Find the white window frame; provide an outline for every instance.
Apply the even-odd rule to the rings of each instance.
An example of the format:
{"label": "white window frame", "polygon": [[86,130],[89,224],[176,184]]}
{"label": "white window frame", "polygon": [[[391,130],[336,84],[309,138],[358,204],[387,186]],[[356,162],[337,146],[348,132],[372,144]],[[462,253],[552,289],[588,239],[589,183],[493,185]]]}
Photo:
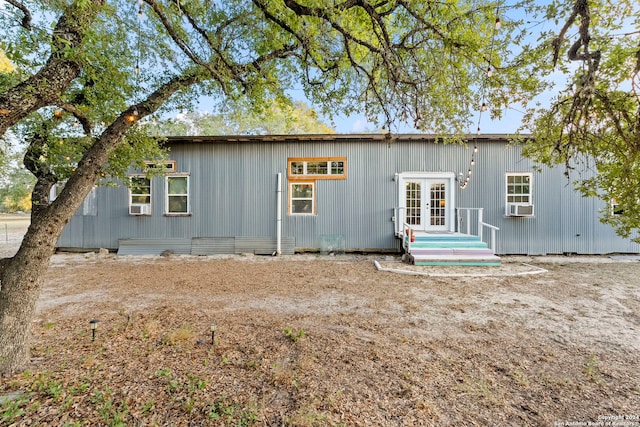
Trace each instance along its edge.
{"label": "white window frame", "polygon": [[177,168],[177,162],[174,160],[167,160],[165,161],[145,161],[146,169],[149,170],[160,170],[164,172],[169,173],[176,172]]}
{"label": "white window frame", "polygon": [[[129,178],[130,182],[128,196],[129,214],[132,215],[152,215],[151,206],[153,191],[153,183],[151,178],[144,175],[136,174],[138,175],[130,175]],[[133,193],[133,179],[146,179],[149,183],[149,193]],[[133,197],[137,197],[149,197],[149,202],[147,203],[133,202]],[[133,213],[132,207],[140,206],[140,213]]]}
{"label": "white window frame", "polygon": [[[324,157],[320,158],[306,157],[304,158],[288,158],[288,175],[290,180],[300,179],[305,180],[310,179],[333,179],[344,180],[347,176],[347,157]],[[316,173],[310,172],[309,164],[313,164],[318,163],[324,164],[324,169],[327,173]],[[342,172],[333,173],[333,162],[342,162]],[[293,167],[294,163],[303,167],[298,171]]]}
{"label": "white window frame", "polygon": [[94,185],[90,192],[87,195],[83,201],[82,210],[82,214],[85,216],[97,216],[98,212],[97,211],[97,186]]}
{"label": "white window frame", "polygon": [[[94,186],[84,199],[81,208],[75,213],[84,216],[97,216],[97,196],[96,192],[97,186]],[[58,197],[61,193],[65,186],[67,182],[66,180],[55,183],[51,188],[49,195],[49,201],[54,202]]]}
{"label": "white window frame", "polygon": [[[190,200],[191,202],[190,185],[190,174],[186,173],[178,173],[176,174],[169,174],[165,176],[165,215],[170,216],[187,216],[191,215],[191,207]],[[187,194],[169,194],[169,180],[175,178],[186,178]],[[171,212],[169,209],[170,204],[169,201],[171,197],[179,197],[182,196],[186,196],[186,212]]]}
{"label": "white window frame", "polygon": [[[289,183],[289,215],[298,216],[312,216],[316,214],[316,183],[313,181],[296,181]],[[312,194],[310,198],[308,197],[303,198],[301,197],[293,197],[294,192],[293,188],[297,185],[307,185],[311,186]],[[294,212],[294,200],[310,200],[312,204],[311,212]]]}
{"label": "white window frame", "polygon": [[[534,205],[533,200],[533,189],[534,191],[533,172],[505,172],[505,215],[510,216],[509,209],[509,205]],[[529,184],[529,189],[528,193],[509,193],[509,186],[515,184],[513,183],[509,184],[509,177],[519,177],[528,177],[529,179],[528,186]],[[509,201],[510,197],[518,197],[522,198],[526,197],[528,199],[525,201],[522,200],[518,201],[510,200]],[[517,185],[519,183],[514,183]]]}

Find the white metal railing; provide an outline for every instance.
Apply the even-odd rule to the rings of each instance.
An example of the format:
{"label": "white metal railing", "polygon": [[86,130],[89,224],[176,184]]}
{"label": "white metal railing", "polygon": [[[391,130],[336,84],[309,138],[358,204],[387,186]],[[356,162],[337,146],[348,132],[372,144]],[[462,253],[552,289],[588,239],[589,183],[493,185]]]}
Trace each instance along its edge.
{"label": "white metal railing", "polygon": [[407,209],[404,207],[395,207],[393,211],[393,215],[392,220],[394,223],[394,230],[396,237],[401,238],[402,240],[402,247],[408,252],[410,242],[410,238],[411,228],[408,223],[404,222],[404,215],[399,214]]}
{"label": "white metal railing", "polygon": [[394,232],[397,237],[401,237],[404,233],[404,215],[401,215],[401,212],[403,212],[407,209],[404,207],[395,207],[393,211],[393,215],[392,220],[394,223]]}
{"label": "white metal railing", "polygon": [[[489,229],[491,234],[488,244],[490,249],[492,249],[495,253],[496,247],[496,233],[500,229],[493,225],[483,222],[483,208],[456,208],[458,223],[458,231],[461,231],[461,224],[466,217],[466,234],[472,235],[471,224],[471,211],[477,211],[477,234],[482,241],[483,239],[483,232],[485,227]],[[465,212],[464,216],[461,214],[461,210]]]}

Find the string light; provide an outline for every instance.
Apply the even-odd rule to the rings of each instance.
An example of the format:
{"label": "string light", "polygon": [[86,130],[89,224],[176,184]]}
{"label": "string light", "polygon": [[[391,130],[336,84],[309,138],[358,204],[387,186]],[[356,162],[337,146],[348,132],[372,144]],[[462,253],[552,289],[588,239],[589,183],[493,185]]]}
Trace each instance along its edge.
{"label": "string light", "polygon": [[[481,92],[482,103],[479,111],[477,131],[474,141],[473,153],[471,157],[468,170],[464,182],[460,183],[459,188],[464,189],[467,187],[471,179],[472,172],[472,168],[476,163],[476,158],[478,151],[478,137],[481,133],[481,129],[480,125],[482,120],[482,114],[489,109],[485,100],[486,81],[493,76],[493,69],[491,65],[491,57],[493,54],[495,39],[497,31],[501,29],[502,23],[499,14],[499,5],[496,9],[496,17],[493,31],[491,37],[490,55],[488,61],[488,65],[485,74],[485,79],[483,82]],[[460,173],[460,178],[462,178],[462,173]]]}
{"label": "string light", "polygon": [[[138,7],[137,21],[136,42],[136,61],[134,70],[135,86],[135,92],[137,93],[140,88],[140,73],[141,51],[142,42],[141,31],[141,25],[143,17],[143,0],[139,0]],[[139,120],[139,113],[137,109],[134,109],[131,114],[130,114],[125,117],[126,121],[130,123],[134,123]]]}
{"label": "string light", "polygon": [[139,116],[138,110],[136,109],[134,109],[132,113],[130,115],[126,116],[126,120],[131,123],[133,123],[138,120]]}

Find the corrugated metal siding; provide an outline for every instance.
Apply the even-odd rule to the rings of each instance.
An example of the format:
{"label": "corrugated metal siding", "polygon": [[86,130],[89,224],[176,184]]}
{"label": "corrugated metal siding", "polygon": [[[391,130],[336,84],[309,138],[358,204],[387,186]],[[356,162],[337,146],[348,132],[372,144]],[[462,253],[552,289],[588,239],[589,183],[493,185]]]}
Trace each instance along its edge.
{"label": "corrugated metal siding", "polygon": [[[275,239],[267,239],[259,237],[244,237],[240,236],[235,238],[235,254],[250,253],[264,255],[275,253],[277,247],[277,243]],[[282,254],[294,254],[294,239],[290,237],[283,237],[281,243]]]}
{"label": "corrugated metal siding", "polygon": [[235,253],[235,238],[221,237],[219,238],[194,238],[192,241],[191,255],[206,255],[227,254],[231,254]]}
{"label": "corrugated metal siding", "polygon": [[[399,191],[394,175],[405,171],[466,173],[472,153],[472,147],[438,144],[415,137],[394,139],[389,143],[383,139],[339,136],[334,140],[320,138],[315,143],[310,136],[299,142],[292,138],[250,138],[246,141],[225,142],[219,137],[213,142],[178,142],[171,145],[170,157],[177,162],[177,171],[190,173],[192,215],[185,217],[168,217],[164,215],[164,179],[153,178],[152,216],[128,215],[128,193],[126,188],[99,187],[97,195],[98,214],[94,217],[75,215],[65,229],[59,243],[62,247],[117,248],[119,239],[146,239],[239,238],[276,240],[276,175],[283,173],[283,234],[295,238],[295,248],[302,250],[319,250],[324,235],[343,235],[347,251],[400,250],[400,242],[394,237],[393,208],[398,205]],[[640,252],[640,246],[617,236],[612,229],[598,222],[598,209],[605,207],[595,199],[585,199],[575,192],[560,168],[544,168],[542,172],[535,172],[533,162],[521,157],[519,147],[508,145],[503,141],[480,140],[471,182],[465,190],[455,189],[455,206],[484,208],[484,221],[499,227],[497,252],[503,254],[587,253]],[[316,180],[317,215],[313,216],[291,216],[287,214],[288,200],[287,159],[291,157],[347,157],[347,180]],[[505,217],[505,172],[533,172],[535,216],[531,218]]]}
{"label": "corrugated metal siding", "polygon": [[118,255],[159,255],[166,251],[171,251],[171,253],[176,254],[189,255],[191,252],[191,239],[177,238],[171,239],[123,239],[119,240]]}

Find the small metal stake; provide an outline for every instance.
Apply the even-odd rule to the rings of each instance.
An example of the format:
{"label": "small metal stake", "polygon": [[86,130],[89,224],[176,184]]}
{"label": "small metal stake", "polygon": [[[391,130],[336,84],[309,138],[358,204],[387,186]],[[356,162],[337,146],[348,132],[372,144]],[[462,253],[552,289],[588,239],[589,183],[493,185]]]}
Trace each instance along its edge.
{"label": "small metal stake", "polygon": [[214,345],[215,345],[215,338],[216,324],[214,323],[212,323],[210,327],[211,335],[211,344]]}
{"label": "small metal stake", "polygon": [[95,341],[95,336],[98,322],[100,321],[98,320],[92,319],[94,320],[90,320],[90,326],[92,333],[92,342]]}

